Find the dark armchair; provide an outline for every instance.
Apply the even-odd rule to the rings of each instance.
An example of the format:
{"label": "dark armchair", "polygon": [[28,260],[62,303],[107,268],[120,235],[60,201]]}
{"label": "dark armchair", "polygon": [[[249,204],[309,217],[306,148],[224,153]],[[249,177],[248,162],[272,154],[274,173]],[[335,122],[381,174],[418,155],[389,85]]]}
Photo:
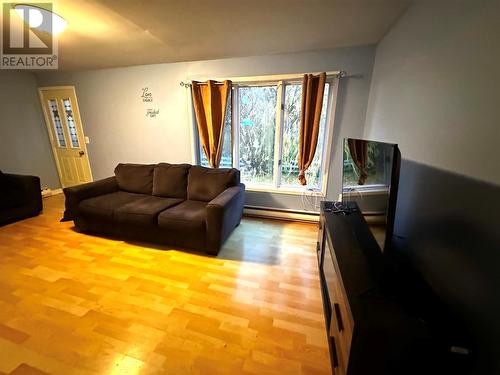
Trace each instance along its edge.
{"label": "dark armchair", "polygon": [[30,217],[37,216],[42,210],[42,202],[40,178],[35,176],[31,176],[11,174],[5,174],[0,171],[0,226]]}

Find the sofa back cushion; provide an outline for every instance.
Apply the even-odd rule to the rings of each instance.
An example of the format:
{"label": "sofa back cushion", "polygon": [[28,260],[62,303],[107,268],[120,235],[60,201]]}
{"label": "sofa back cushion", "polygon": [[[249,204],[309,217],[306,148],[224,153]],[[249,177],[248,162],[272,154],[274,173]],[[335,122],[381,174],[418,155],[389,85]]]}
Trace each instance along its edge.
{"label": "sofa back cushion", "polygon": [[119,189],[127,192],[145,194],[151,195],[153,187],[153,172],[156,165],[152,164],[151,165],[139,164],[125,164],[119,163],[115,169],[115,175]]}
{"label": "sofa back cushion", "polygon": [[153,196],[186,199],[187,195],[188,173],[191,166],[188,164],[176,164],[160,163],[154,168],[153,189]]}
{"label": "sofa back cushion", "polygon": [[5,175],[4,175],[2,171],[0,171],[0,192],[2,192],[7,190],[7,179]]}
{"label": "sofa back cushion", "polygon": [[188,180],[188,187],[187,192],[189,200],[203,201],[207,202],[211,200],[228,188],[239,184],[240,178],[240,172],[236,169],[223,168],[215,169],[207,168],[199,166],[192,166],[189,171]]}

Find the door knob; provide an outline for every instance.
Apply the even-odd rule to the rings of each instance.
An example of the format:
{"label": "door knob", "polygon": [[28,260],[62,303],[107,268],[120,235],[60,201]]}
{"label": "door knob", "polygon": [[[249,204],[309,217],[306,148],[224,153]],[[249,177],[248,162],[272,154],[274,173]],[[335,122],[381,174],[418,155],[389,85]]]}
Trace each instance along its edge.
{"label": "door knob", "polygon": [[79,151],[79,155],[82,156],[86,153],[83,151]]}

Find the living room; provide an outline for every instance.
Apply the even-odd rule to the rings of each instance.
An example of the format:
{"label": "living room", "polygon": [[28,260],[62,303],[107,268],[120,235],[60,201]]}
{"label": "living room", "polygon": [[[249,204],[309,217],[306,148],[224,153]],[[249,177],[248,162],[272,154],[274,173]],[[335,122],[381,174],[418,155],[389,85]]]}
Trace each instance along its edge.
{"label": "living room", "polygon": [[[424,373],[500,374],[498,246],[500,165],[494,154],[499,138],[500,1],[496,0],[400,0],[239,2],[139,2],[58,0],[50,2],[2,3],[2,65],[0,71],[0,164],[2,192],[0,219],[0,374],[112,374],[332,374],[403,374]],[[35,15],[50,16],[51,33],[32,31],[43,42],[50,33],[52,66],[31,66],[21,58],[4,60],[12,51],[4,48],[19,34],[12,25],[35,31]],[[380,147],[388,147],[381,161],[385,176],[375,182],[356,151],[373,156]],[[379,294],[367,298],[360,279]],[[325,265],[325,257],[333,261],[334,282]]]}

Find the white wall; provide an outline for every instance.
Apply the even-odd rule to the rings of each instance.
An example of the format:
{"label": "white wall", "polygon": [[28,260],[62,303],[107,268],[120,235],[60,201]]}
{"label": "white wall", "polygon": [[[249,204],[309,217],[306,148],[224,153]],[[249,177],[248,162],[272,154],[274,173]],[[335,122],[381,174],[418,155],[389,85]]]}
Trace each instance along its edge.
{"label": "white wall", "polygon": [[[120,162],[155,163],[160,161],[183,162],[190,162],[191,158],[187,111],[186,92],[179,85],[179,81],[185,78],[185,64],[163,64],[145,66],[78,72],[55,72],[37,75],[39,86],[68,85],[75,85],[85,135],[89,137],[88,151],[94,179],[99,179],[112,175],[115,166]],[[149,87],[153,95],[153,104],[143,103],[140,97],[142,87]],[[146,117],[146,109],[150,107],[159,108],[160,112],[157,118]]]}
{"label": "white wall", "polygon": [[30,72],[22,71],[0,71],[0,170],[11,173],[35,175],[40,177],[42,187],[59,187],[59,180],[53,157],[37,91],[36,77]]}
{"label": "white wall", "polygon": [[[182,80],[197,79],[324,71],[342,69],[358,76],[343,80],[340,86],[334,134],[334,139],[329,188],[330,197],[336,197],[340,190],[341,160],[342,155],[340,146],[343,137],[360,137],[363,133],[374,55],[374,46],[342,48],[315,52],[297,53],[170,64],[163,64],[80,72],[54,72],[38,73],[37,78],[40,86],[63,85],[75,85],[85,132],[91,139],[88,149],[91,165],[95,180],[111,175],[118,162],[190,162],[192,154],[190,112],[188,101],[189,91],[178,84]],[[301,197],[262,193],[249,193],[247,204],[302,209]],[[154,97],[153,107],[161,109],[158,119],[145,118],[145,105],[139,100],[140,89],[145,86],[151,87]]]}
{"label": "white wall", "polygon": [[500,184],[500,158],[496,155],[500,138],[500,42],[500,2],[496,0],[464,1],[459,0],[422,0],[414,3],[377,47],[365,132],[365,137],[399,143],[404,158],[492,183]]}
{"label": "white wall", "polygon": [[453,337],[471,336],[475,374],[500,374],[500,302],[498,295],[500,260],[499,244],[500,172],[499,142],[500,136],[500,0],[420,0],[414,2],[406,13],[383,39],[377,49],[365,131],[366,137],[398,143],[401,149],[402,159],[396,212],[394,245],[401,255],[407,255],[413,265],[446,306],[446,314],[453,312],[459,323],[450,318],[440,326],[453,332]]}

